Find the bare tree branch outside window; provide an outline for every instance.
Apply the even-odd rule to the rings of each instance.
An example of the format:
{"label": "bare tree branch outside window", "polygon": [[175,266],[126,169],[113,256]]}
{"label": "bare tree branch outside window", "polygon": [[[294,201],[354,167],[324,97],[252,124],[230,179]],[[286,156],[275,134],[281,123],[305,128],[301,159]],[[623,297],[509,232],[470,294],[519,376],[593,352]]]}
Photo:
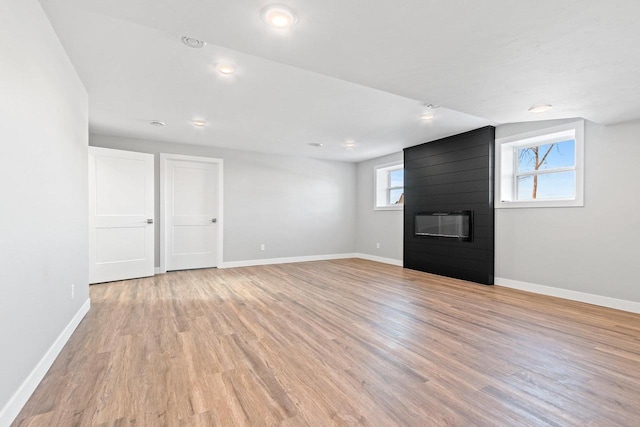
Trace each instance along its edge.
{"label": "bare tree branch outside window", "polygon": [[[534,171],[538,171],[541,166],[544,165],[549,154],[552,150],[557,144],[553,142],[548,148],[540,159],[540,146],[531,147],[520,150],[519,157],[520,163],[527,162],[533,165]],[[538,178],[537,174],[533,174],[532,200],[537,198]],[[519,177],[520,181],[521,180],[527,177]]]}

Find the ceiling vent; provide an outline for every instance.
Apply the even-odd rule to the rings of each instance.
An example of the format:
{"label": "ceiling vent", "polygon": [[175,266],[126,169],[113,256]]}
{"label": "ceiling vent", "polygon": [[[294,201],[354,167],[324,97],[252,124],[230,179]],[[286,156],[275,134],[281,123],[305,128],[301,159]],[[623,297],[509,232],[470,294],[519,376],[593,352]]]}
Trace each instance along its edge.
{"label": "ceiling vent", "polygon": [[181,39],[184,44],[192,48],[201,48],[205,46],[207,42],[193,38],[184,36]]}

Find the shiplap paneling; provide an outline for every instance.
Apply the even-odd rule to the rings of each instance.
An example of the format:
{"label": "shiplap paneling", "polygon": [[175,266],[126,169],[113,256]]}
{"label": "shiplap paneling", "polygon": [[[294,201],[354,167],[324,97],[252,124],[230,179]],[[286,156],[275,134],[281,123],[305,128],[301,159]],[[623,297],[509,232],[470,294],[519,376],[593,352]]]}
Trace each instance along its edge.
{"label": "shiplap paneling", "polygon": [[[494,168],[493,164],[494,152],[495,128],[490,126],[409,148],[404,150],[405,162],[404,255],[404,267],[485,284],[493,284],[494,272],[494,211],[493,200]],[[420,236],[414,235],[414,220],[417,213],[435,211],[460,211],[473,210],[472,241]]]}

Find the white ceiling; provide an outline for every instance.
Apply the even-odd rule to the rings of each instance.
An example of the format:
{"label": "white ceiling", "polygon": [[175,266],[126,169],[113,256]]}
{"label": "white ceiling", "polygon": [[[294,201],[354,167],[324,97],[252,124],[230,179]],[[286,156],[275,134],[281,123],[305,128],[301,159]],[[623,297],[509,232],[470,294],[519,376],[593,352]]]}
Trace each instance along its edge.
{"label": "white ceiling", "polygon": [[[605,124],[640,118],[640,24],[640,2],[628,0],[538,0],[532,3],[509,0],[402,0],[289,0],[285,2],[299,12],[299,23],[286,33],[268,28],[260,19],[260,10],[270,1],[208,0],[40,0],[90,95],[90,125],[92,132],[351,161],[358,161],[489,124],[579,116]],[[213,65],[222,59],[234,63],[238,72],[227,79],[215,74]],[[441,105],[434,120],[427,124],[419,118],[425,102]],[[183,34],[209,42],[204,49],[190,49],[179,42]],[[531,115],[526,109],[538,103],[553,103],[554,109],[541,115]],[[204,118],[210,125],[196,130],[189,121]],[[151,120],[164,120],[168,125],[160,129],[147,124]],[[357,148],[348,152],[342,145],[347,140],[355,140]],[[306,143],[324,143],[322,150]]]}

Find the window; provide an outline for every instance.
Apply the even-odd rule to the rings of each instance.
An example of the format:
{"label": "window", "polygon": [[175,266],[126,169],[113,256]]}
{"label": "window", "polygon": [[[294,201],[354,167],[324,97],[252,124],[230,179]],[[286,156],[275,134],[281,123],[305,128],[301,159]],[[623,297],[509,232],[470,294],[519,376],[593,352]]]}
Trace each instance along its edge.
{"label": "window", "polygon": [[496,194],[499,198],[495,206],[499,208],[539,207],[583,206],[583,194],[584,122],[580,121],[552,128],[497,140],[496,160],[497,168]]}
{"label": "window", "polygon": [[383,210],[403,209],[404,199],[404,167],[402,163],[395,163],[391,164],[379,165],[375,167],[375,204],[374,209]]}

